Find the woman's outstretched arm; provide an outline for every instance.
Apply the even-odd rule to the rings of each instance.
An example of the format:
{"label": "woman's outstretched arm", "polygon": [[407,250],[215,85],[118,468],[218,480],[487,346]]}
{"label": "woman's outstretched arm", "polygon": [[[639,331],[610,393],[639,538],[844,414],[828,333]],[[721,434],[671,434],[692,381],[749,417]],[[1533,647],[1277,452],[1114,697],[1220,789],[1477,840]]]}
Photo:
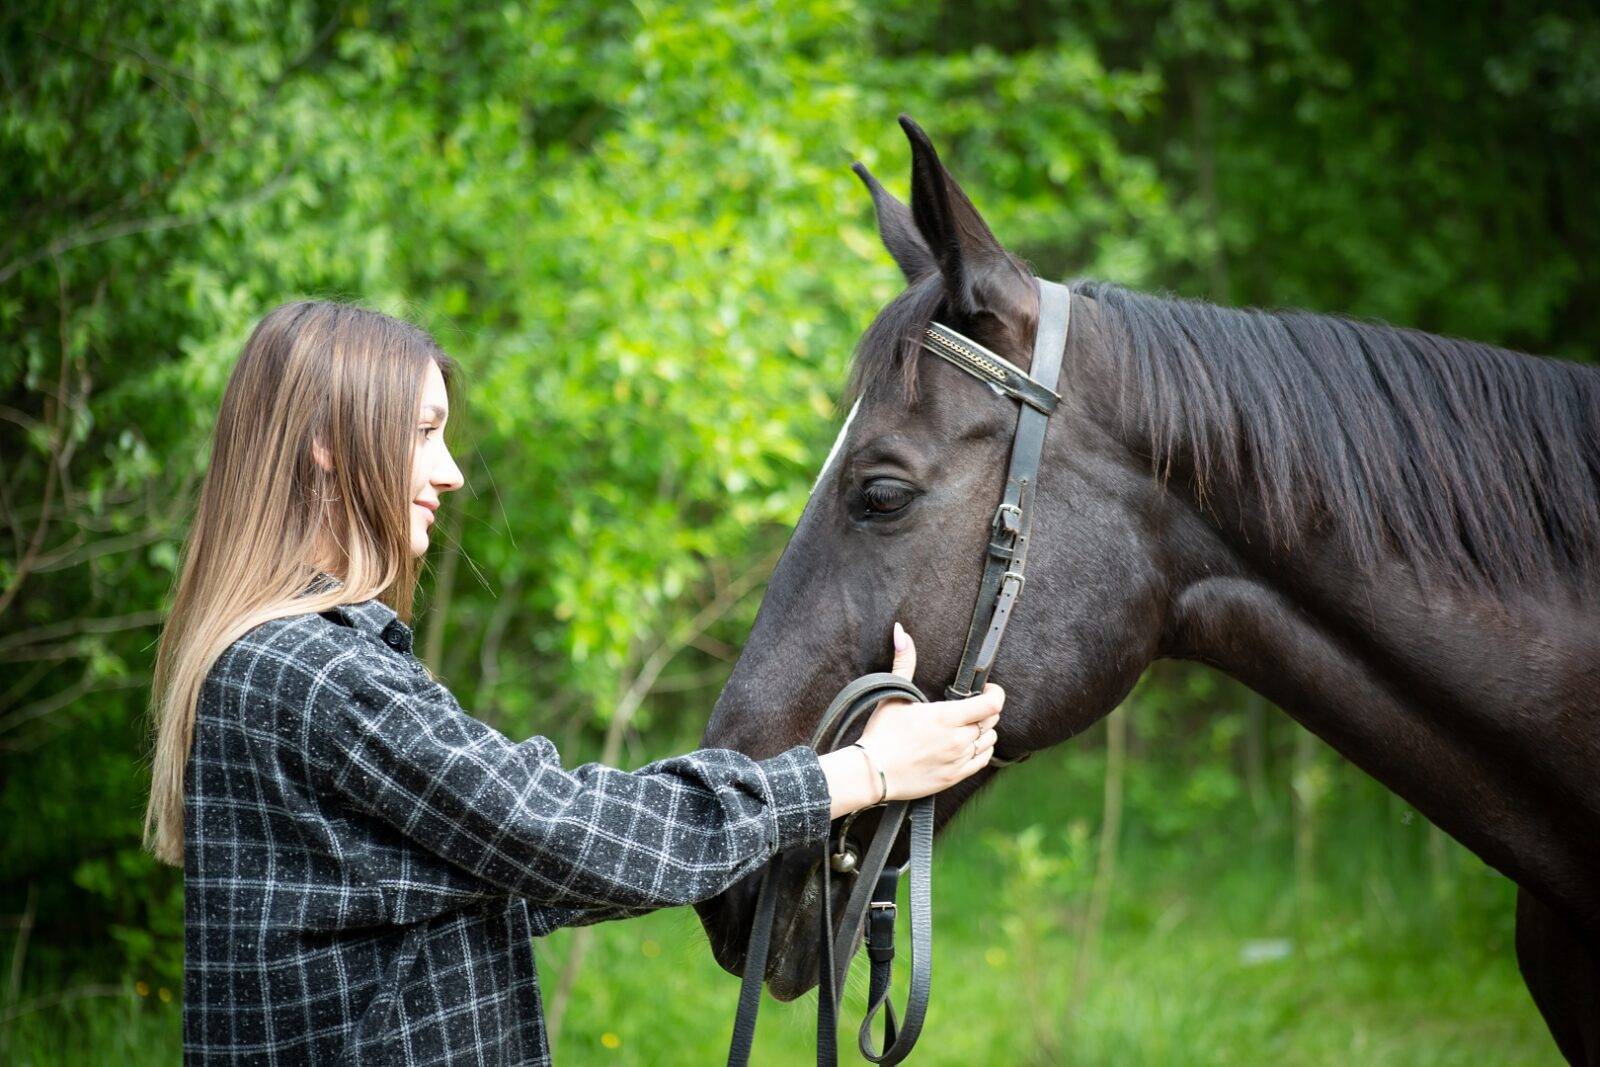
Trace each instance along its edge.
{"label": "woman's outstretched arm", "polygon": [[331,679],[316,699],[315,760],[329,788],[430,851],[486,882],[540,905],[641,910],[687,904],[715,895],[767,861],[775,852],[825,839],[833,802],[817,753],[803,744],[761,761],[730,749],[704,749],[652,762],[632,773],[592,762],[566,771],[553,744],[543,736],[516,743],[464,712],[446,688],[424,675],[399,668],[364,672],[346,688]]}
{"label": "woman's outstretched arm", "polygon": [[[464,713],[452,694],[413,660],[350,648],[311,675],[299,727],[312,773],[324,788],[485,884],[549,908],[610,909],[608,916],[697,902],[715,896],[785,849],[825,841],[831,818],[883,799],[909,799],[945,789],[988,764],[1004,694],[992,685],[976,697],[924,706],[886,700],[869,718],[858,747],[820,756],[804,744],[759,761],[733,749],[709,748],[662,759],[630,772],[592,762],[566,771],[552,742],[541,736],[518,743]],[[916,653],[908,637],[898,633],[895,671],[910,678]]]}

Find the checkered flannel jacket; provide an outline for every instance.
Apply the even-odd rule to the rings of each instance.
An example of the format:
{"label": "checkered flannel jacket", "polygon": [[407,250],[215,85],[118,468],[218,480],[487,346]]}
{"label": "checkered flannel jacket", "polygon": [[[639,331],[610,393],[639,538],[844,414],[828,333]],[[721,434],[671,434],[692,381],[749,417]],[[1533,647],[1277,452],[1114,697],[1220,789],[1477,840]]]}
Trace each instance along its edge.
{"label": "checkered flannel jacket", "polygon": [[658,761],[631,772],[590,763],[565,771],[553,743],[539,735],[517,744],[467,714],[412,654],[412,630],[376,599],[261,624],[224,651],[202,687],[186,780],[184,1045],[186,1062],[450,1064],[545,1064],[550,1061],[531,939],[555,930],[709,898],[762,865],[777,851],[826,839],[831,799],[814,750],[802,745],[760,762],[733,750],[706,749]]}

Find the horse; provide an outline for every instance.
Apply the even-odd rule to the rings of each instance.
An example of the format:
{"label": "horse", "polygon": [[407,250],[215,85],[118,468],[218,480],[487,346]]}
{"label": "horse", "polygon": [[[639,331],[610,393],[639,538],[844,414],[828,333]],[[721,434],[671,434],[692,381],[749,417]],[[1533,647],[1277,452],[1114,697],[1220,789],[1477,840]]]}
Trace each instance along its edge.
{"label": "horse", "polygon": [[[1013,756],[1062,743],[1110,713],[1158,657],[1206,664],[1259,693],[1517,884],[1515,951],[1523,978],[1560,1051],[1572,1064],[1600,1064],[1600,370],[1473,342],[1355,319],[1288,310],[1234,309],[1086,280],[1071,283],[1071,325],[1040,471],[1028,578],[992,675],[1008,691],[997,750]],[[704,730],[703,743],[763,757],[805,740],[833,693],[851,678],[884,667],[892,621],[915,624],[922,681],[948,682],[961,654],[1017,412],[968,374],[919,353],[924,327],[937,320],[1027,370],[1039,304],[1029,265],[1005,250],[917,124],[901,116],[913,152],[909,208],[856,164],[875,208],[879,234],[908,287],[880,311],[857,345],[847,398],[857,402],[772,575],[751,632]],[[781,887],[766,978],[775,997],[793,1000],[816,982],[816,887],[803,870]],[[696,907],[717,961],[740,973],[757,875]],[[936,797],[938,827],[1002,771],[992,766]],[[863,816],[852,831],[869,840],[874,822]]]}

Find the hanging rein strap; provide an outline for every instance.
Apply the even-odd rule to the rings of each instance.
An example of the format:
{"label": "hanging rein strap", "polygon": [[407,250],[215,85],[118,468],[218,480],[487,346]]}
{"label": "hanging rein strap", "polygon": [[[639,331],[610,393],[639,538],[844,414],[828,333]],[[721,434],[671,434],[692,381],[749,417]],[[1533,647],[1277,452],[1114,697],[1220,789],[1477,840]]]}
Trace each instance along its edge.
{"label": "hanging rein strap", "polygon": [[[908,1055],[922,1027],[931,988],[931,865],[933,830],[933,799],[925,797],[912,801],[892,801],[882,805],[883,814],[865,859],[852,873],[857,877],[834,940],[832,837],[809,859],[790,851],[777,856],[765,870],[757,898],[728,1063],[740,1067],[749,1063],[769,950],[777,895],[784,869],[791,863],[811,863],[820,868],[818,1065],[837,1065],[836,1033],[839,992],[869,909],[874,917],[868,928],[869,954],[873,959],[872,1002],[858,1038],[863,1055],[873,1062],[896,1065]],[[871,1047],[871,1022],[880,1007],[886,1005],[892,966],[895,898],[900,869],[886,867],[889,854],[909,813],[911,825],[909,868],[911,873],[912,973],[904,1020],[897,1025],[892,1007],[887,1009],[885,1047],[880,1051]],[[832,702],[813,736],[811,745],[821,752],[828,739],[841,740],[855,722],[885,699],[902,699],[925,704],[926,698],[914,684],[894,674],[876,673],[853,680]],[[838,836],[841,845],[853,816],[847,818]]]}

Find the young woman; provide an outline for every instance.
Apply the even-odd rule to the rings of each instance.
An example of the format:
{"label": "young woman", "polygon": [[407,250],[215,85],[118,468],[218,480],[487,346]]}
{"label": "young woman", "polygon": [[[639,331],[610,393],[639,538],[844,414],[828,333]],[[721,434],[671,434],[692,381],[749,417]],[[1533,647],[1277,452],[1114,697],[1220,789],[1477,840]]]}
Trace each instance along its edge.
{"label": "young woman", "polygon": [[[593,763],[566,771],[552,742],[539,735],[516,744],[468,714],[413,654],[409,618],[417,572],[441,498],[464,481],[443,440],[451,361],[419,327],[353,306],[308,300],[277,307],[256,326],[232,372],[217,420],[213,450],[157,660],[153,696],[158,725],[146,834],[156,856],[184,868],[186,899],[184,1042],[188,1061],[525,1064],[549,1062],[531,939],[553,929],[691,903],[717,894],[782,850],[825,840],[830,820],[882,800],[926,796],[965,778],[989,762],[1003,695],[995,688],[969,700],[919,707],[887,702],[874,713],[857,746],[820,756],[803,744],[761,761],[733,750],[706,748],[627,772]],[[896,626],[896,670],[910,677],[915,650]]]}

